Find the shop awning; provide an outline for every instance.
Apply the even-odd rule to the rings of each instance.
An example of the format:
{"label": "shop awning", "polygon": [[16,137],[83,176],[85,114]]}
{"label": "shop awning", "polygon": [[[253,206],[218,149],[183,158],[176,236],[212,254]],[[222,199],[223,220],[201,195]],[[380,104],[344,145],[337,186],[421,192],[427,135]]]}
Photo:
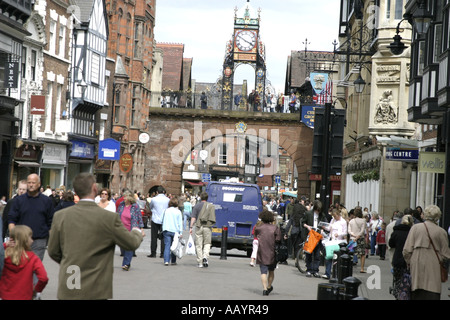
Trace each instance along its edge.
{"label": "shop awning", "polygon": [[204,184],[203,182],[199,181],[194,181],[186,180],[184,181],[192,186],[203,186]]}
{"label": "shop awning", "polygon": [[20,167],[40,167],[40,164],[36,162],[26,161],[15,161],[18,165]]}

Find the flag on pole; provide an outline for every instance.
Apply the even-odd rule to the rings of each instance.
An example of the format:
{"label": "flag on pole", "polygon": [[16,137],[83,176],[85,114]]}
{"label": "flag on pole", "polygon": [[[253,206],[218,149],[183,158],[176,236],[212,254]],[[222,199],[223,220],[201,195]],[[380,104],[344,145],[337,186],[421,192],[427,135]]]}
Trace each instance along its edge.
{"label": "flag on pole", "polygon": [[316,101],[316,104],[323,105],[325,105],[325,103],[332,103],[332,82],[330,79],[326,84],[324,89],[320,94],[316,95],[314,100]]}

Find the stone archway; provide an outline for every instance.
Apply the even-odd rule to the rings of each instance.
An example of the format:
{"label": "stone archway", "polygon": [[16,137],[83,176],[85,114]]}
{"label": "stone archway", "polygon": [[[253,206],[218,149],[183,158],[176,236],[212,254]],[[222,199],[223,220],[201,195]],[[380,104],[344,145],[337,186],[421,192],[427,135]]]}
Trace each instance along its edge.
{"label": "stone archway", "polygon": [[242,121],[247,125],[247,131],[256,132],[259,136],[263,136],[269,141],[278,141],[278,145],[284,149],[290,155],[296,166],[298,174],[298,182],[297,186],[300,194],[310,194],[309,170],[311,170],[312,154],[313,130],[301,123],[298,114],[262,113],[216,110],[150,108],[150,140],[147,146],[147,156],[145,174],[145,180],[146,190],[154,185],[163,185],[168,193],[179,194],[181,189],[183,166],[186,155],[191,151],[193,147],[202,141],[229,133],[236,132],[236,124]]}

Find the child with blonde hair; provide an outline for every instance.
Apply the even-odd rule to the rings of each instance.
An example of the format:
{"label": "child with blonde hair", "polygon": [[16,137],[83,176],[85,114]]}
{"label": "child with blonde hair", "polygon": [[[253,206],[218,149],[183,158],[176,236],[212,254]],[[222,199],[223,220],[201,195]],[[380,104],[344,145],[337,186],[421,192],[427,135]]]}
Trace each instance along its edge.
{"label": "child with blonde hair", "polygon": [[[7,300],[32,300],[35,293],[41,293],[48,281],[47,273],[39,257],[31,251],[32,237],[32,230],[28,226],[22,225],[17,225],[10,231],[10,240],[12,244],[4,244],[5,250],[5,263],[0,282],[0,299]],[[33,283],[33,273],[36,274],[38,281],[35,286]]]}

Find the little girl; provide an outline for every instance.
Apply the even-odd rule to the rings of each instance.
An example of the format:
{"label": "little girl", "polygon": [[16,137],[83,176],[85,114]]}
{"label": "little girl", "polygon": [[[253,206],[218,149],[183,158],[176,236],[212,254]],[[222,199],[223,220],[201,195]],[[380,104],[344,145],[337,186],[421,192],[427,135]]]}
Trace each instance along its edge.
{"label": "little girl", "polygon": [[[17,225],[10,231],[10,241],[14,241],[13,245],[4,244],[5,250],[5,263],[2,275],[0,279],[0,299],[7,300],[32,300],[34,292],[40,293],[45,287],[48,281],[47,273],[40,259],[31,251],[32,237],[32,231],[28,226],[22,225]],[[37,275],[38,283],[33,287],[33,273]]]}

